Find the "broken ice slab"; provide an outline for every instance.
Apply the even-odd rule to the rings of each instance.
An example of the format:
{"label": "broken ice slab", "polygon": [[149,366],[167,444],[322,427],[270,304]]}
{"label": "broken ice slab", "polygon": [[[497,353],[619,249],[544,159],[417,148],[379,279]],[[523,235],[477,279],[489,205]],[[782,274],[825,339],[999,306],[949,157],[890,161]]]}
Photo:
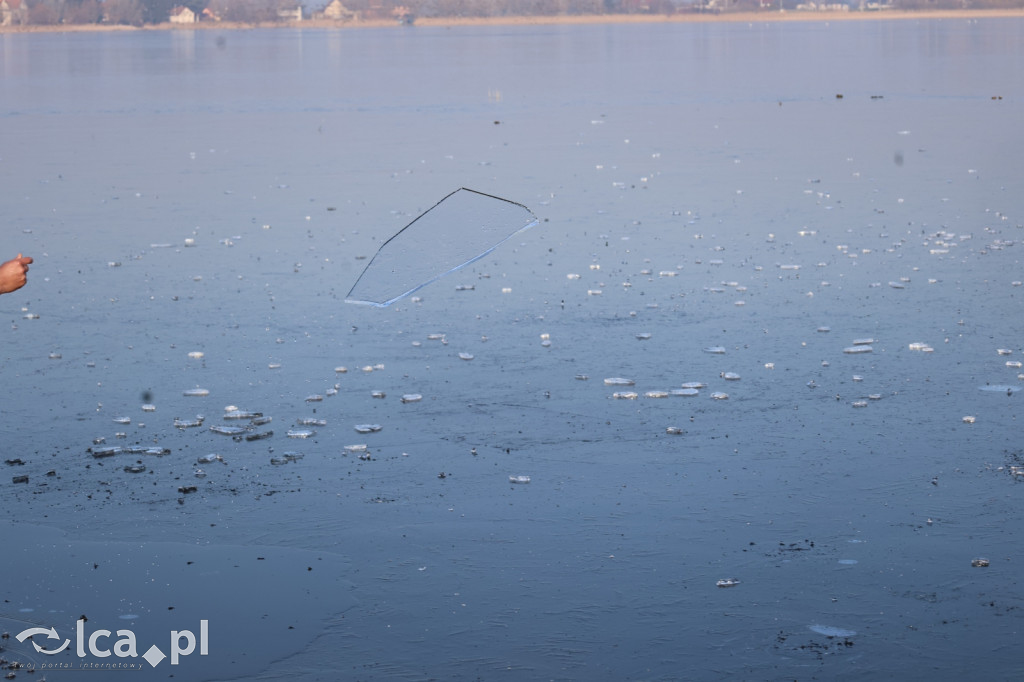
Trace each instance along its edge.
{"label": "broken ice slab", "polygon": [[526,484],[531,482],[530,476],[524,475],[509,475],[509,482],[515,484]]}
{"label": "broken ice slab", "polygon": [[516,234],[537,224],[537,218],[527,207],[511,201],[461,187],[445,197],[385,242],[364,270],[346,298],[347,302],[383,307],[388,306],[446,275],[482,258]]}
{"label": "broken ice slab", "polygon": [[857,632],[849,629],[832,626],[816,624],[814,624],[807,627],[813,632],[832,638],[834,637],[847,638],[855,636]]}

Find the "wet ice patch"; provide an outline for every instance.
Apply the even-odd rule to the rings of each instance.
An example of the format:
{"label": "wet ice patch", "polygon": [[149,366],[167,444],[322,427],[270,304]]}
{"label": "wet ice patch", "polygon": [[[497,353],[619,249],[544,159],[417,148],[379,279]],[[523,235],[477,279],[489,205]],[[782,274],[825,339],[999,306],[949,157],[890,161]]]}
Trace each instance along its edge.
{"label": "wet ice patch", "polygon": [[856,636],[857,632],[852,630],[833,626],[815,624],[808,626],[811,631],[829,637],[837,637],[846,638]]}

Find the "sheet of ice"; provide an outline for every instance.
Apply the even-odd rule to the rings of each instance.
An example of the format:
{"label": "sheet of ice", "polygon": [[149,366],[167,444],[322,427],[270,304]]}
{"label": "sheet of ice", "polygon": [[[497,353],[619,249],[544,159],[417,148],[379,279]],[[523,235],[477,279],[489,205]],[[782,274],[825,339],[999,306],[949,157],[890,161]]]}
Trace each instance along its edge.
{"label": "sheet of ice", "polygon": [[385,242],[360,276],[346,298],[347,302],[386,307],[440,278],[485,256],[514,235],[537,224],[537,217],[524,205],[461,187],[445,197]]}

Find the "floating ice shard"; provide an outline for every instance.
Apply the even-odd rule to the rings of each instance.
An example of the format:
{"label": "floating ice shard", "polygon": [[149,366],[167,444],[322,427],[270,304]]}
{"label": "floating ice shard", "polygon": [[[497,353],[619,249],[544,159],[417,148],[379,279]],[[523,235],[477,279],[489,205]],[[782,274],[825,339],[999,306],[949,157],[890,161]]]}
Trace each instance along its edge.
{"label": "floating ice shard", "polygon": [[427,285],[485,256],[514,235],[538,223],[536,216],[525,206],[511,201],[464,188],[460,188],[445,197],[385,242],[364,270],[346,298],[347,302],[383,307],[388,306]]}
{"label": "floating ice shard", "polygon": [[816,624],[808,626],[811,631],[829,637],[838,637],[847,638],[857,635],[856,631],[838,627],[825,625]]}

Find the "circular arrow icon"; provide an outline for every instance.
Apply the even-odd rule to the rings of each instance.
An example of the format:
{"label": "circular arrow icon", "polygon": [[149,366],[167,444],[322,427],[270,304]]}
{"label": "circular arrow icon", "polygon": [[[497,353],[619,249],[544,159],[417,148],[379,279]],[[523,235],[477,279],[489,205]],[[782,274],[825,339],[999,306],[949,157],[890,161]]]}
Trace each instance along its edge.
{"label": "circular arrow icon", "polygon": [[[47,629],[39,627],[26,629],[19,633],[15,638],[22,643],[27,639],[36,635],[47,635],[47,639],[60,639],[60,638],[55,628],[51,626],[51,628]],[[64,643],[57,650],[48,650],[42,647],[33,640],[32,644],[36,651],[40,653],[51,655],[59,653],[69,646],[70,640],[65,639]]]}

